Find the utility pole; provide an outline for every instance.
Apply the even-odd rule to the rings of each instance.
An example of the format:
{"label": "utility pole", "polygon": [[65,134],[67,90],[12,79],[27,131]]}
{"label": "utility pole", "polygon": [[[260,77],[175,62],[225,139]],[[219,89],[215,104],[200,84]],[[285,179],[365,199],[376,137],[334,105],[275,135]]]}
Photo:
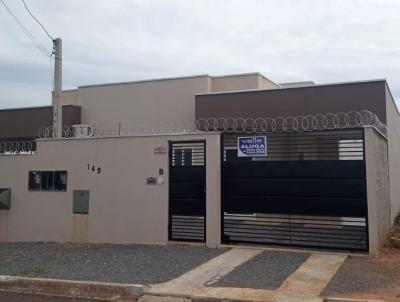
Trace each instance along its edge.
{"label": "utility pole", "polygon": [[54,83],[52,99],[53,111],[53,138],[62,138],[62,104],[61,100],[62,92],[62,41],[59,37],[53,40],[53,46],[55,58],[54,69]]}

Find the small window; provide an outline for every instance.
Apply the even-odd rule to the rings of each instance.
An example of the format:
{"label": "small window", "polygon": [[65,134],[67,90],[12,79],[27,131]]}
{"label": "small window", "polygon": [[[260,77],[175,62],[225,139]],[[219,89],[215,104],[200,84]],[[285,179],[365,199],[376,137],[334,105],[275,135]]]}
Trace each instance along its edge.
{"label": "small window", "polygon": [[29,182],[28,189],[31,191],[67,191],[67,171],[29,171]]}
{"label": "small window", "polygon": [[53,191],[54,189],[54,172],[50,171],[42,171],[41,174],[41,191]]}
{"label": "small window", "polygon": [[67,189],[67,172],[65,171],[55,171],[54,176],[54,189],[57,191],[66,191]]}
{"label": "small window", "polygon": [[41,188],[41,176],[39,171],[30,171],[29,174],[29,190],[40,190]]}

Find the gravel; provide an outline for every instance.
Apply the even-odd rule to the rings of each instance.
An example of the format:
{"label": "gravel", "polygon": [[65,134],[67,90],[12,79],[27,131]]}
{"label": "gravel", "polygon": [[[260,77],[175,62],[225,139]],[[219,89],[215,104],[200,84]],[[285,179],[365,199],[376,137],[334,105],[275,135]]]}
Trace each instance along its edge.
{"label": "gravel", "polygon": [[378,297],[387,297],[388,300],[393,299],[400,302],[400,251],[393,251],[388,253],[384,253],[378,257],[360,257],[350,256],[341,267],[336,274],[331,280],[322,294],[326,296],[345,295],[357,295],[359,293],[375,295]]}
{"label": "gravel", "polygon": [[276,251],[266,251],[240,266],[236,268],[217,282],[211,285],[215,287],[241,287],[259,289],[277,289],[285,280],[289,276],[305,261],[309,258],[309,254],[305,253]]}
{"label": "gravel", "polygon": [[81,244],[37,243],[0,243],[0,275],[7,275],[76,280],[81,280],[138,284],[144,285],[169,281],[226,251],[225,249],[210,249],[203,247],[198,247],[179,245],[169,245],[165,246],[153,245],[123,245]]}

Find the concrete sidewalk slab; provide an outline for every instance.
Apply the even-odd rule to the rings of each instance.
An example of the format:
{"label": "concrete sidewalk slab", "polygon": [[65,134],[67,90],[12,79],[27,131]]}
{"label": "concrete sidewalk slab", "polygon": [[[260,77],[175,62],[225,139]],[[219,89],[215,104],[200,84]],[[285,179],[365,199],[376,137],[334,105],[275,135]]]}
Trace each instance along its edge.
{"label": "concrete sidewalk slab", "polygon": [[205,263],[175,279],[165,283],[153,285],[145,291],[148,295],[167,295],[172,293],[176,295],[180,295],[188,297],[199,298],[229,299],[245,301],[271,301],[273,291],[236,288],[213,288],[203,286],[209,282],[215,282],[225,275],[232,271],[236,267],[253,258],[263,252],[263,250],[238,248],[235,248]]}
{"label": "concrete sidewalk slab", "polygon": [[323,300],[320,296],[321,293],[326,286],[346,259],[347,255],[313,254],[287,279],[277,291],[276,295],[274,297],[273,301],[278,302],[305,301],[322,302]]}
{"label": "concrete sidewalk slab", "polygon": [[[148,286],[128,284],[59,280],[50,279],[11,277],[7,276],[0,277],[0,291],[11,291],[25,293],[39,293],[60,296],[95,299],[103,299],[123,301],[158,302],[179,301],[183,302],[214,301],[290,302],[295,301],[322,302],[321,292],[335,274],[346,258],[346,255],[316,254],[306,255],[297,268],[293,268],[279,288],[270,289],[230,287],[222,287],[206,286],[214,284],[239,267],[245,268],[248,262],[254,266],[253,260],[264,253],[272,253],[263,249],[232,248],[232,249],[220,255],[169,281]],[[265,267],[265,271],[268,272],[268,262],[263,262],[255,266]],[[256,273],[264,270],[255,270]],[[260,279],[265,275],[261,274]]]}

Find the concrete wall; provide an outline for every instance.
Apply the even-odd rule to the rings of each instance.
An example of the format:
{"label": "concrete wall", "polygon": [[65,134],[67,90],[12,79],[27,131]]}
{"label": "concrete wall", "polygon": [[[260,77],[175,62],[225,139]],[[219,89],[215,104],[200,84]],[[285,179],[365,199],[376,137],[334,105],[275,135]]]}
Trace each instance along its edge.
{"label": "concrete wall", "polygon": [[384,243],[390,230],[391,220],[391,212],[390,193],[389,176],[388,153],[388,140],[373,128],[365,128],[365,155],[366,163],[367,185],[368,215],[370,253],[377,253]]}
{"label": "concrete wall", "polygon": [[293,88],[298,87],[311,86],[315,86],[316,84],[312,81],[305,81],[301,82],[297,82],[283,83],[279,83],[279,86],[282,88]]}
{"label": "concrete wall", "polygon": [[234,93],[220,93],[201,95],[196,95],[196,119],[214,117],[265,117],[294,116],[325,113],[329,112],[333,113],[367,109],[376,114],[383,123],[386,123],[385,87],[386,81],[378,81],[322,85],[283,89],[271,89],[255,91],[250,91]]}
{"label": "concrete wall", "polygon": [[271,89],[277,88],[281,87],[277,84],[273,82],[267,78],[260,74],[258,76],[258,83],[259,81],[258,88],[261,89]]}
{"label": "concrete wall", "polygon": [[[166,244],[168,239],[168,154],[159,155],[153,154],[154,148],[162,146],[168,148],[168,140],[206,140],[207,150],[207,184],[207,245],[218,246],[220,238],[220,168],[219,134],[197,135],[168,136],[128,137],[112,138],[38,141],[38,154],[33,156],[0,156],[0,188],[11,188],[12,192],[11,210],[0,210],[0,241],[47,241],[70,242],[149,243]],[[28,174],[29,170],[68,170],[67,192],[42,192],[28,191]],[[90,190],[90,200],[89,215],[72,215],[72,190]],[[158,177],[159,168],[164,169],[164,185],[146,185],[146,178],[152,176]],[[88,165],[102,168],[101,175],[88,169]]]}
{"label": "concrete wall", "polygon": [[79,99],[82,105],[82,123],[94,125],[105,123],[130,122],[135,121],[161,121],[169,122],[177,120],[190,120],[194,119],[194,94],[210,90],[207,76],[200,76],[198,77],[164,80],[152,81],[145,81],[136,83],[132,83],[79,87]]}
{"label": "concrete wall", "polygon": [[[52,126],[52,118],[53,110],[51,106],[46,106],[44,107],[38,107],[15,109],[0,110],[0,139],[5,139],[10,138],[14,139],[19,138],[21,139],[26,138],[34,138],[38,136],[38,130],[42,127]],[[80,123],[81,119],[81,108],[77,106],[65,105],[63,107],[63,125],[70,126],[70,125]]]}
{"label": "concrete wall", "polygon": [[387,85],[385,90],[386,98],[386,104],[388,135],[389,170],[390,176],[390,196],[392,207],[392,222],[395,217],[400,211],[400,143],[400,116],[395,104],[392,96]]}
{"label": "concrete wall", "polygon": [[165,122],[191,120],[195,118],[195,94],[225,91],[230,91],[277,88],[278,86],[258,73],[212,77],[207,75],[189,77],[153,80],[99,85],[83,86],[75,90],[63,91],[62,100],[63,105],[82,105],[82,123],[91,125],[119,123],[138,121],[156,121]]}
{"label": "concrete wall", "polygon": [[77,89],[73,89],[75,90],[64,90],[62,93],[62,104],[65,105],[70,105],[81,106],[81,103],[79,97],[79,90]]}
{"label": "concrete wall", "polygon": [[249,74],[245,75],[236,75],[216,77],[212,77],[212,87],[210,92],[233,91],[249,89],[258,89],[258,74]]}
{"label": "concrete wall", "polygon": [[266,89],[278,88],[279,86],[263,76],[258,73],[249,73],[249,74],[227,75],[229,76],[212,77],[212,89],[208,92],[240,91],[243,90]]}

